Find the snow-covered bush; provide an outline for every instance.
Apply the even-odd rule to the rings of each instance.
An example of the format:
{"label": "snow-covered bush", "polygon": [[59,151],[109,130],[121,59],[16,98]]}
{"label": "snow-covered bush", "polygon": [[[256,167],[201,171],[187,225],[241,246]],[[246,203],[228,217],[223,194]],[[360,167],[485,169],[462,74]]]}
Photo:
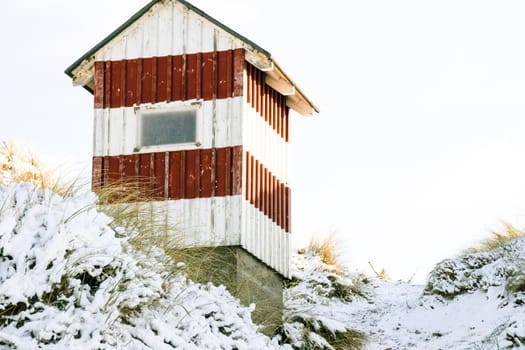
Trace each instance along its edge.
{"label": "snow-covered bush", "polygon": [[196,284],[188,281],[183,275],[166,269],[163,263],[166,257],[160,249],[153,249],[147,254],[133,249],[125,238],[118,238],[110,225],[112,219],[96,210],[96,196],[92,194],[63,198],[47,189],[40,189],[29,183],[14,183],[0,188],[0,347],[7,349],[34,349],[38,348],[67,349],[194,349],[257,349],[280,348],[276,342],[257,332],[257,326],[250,321],[250,309],[240,306],[223,287]]}
{"label": "snow-covered bush", "polygon": [[311,251],[292,255],[292,278],[284,292],[284,301],[285,307],[282,333],[283,339],[297,349],[360,349],[365,341],[365,336],[361,333],[348,328],[343,319],[333,312],[339,308],[343,309],[343,305],[357,299],[367,298],[370,291],[369,280],[361,275],[351,276],[340,271],[336,266],[325,264],[319,255]]}
{"label": "snow-covered bush", "polygon": [[504,243],[490,251],[484,251],[472,253],[468,253],[456,258],[451,259],[447,259],[437,264],[434,269],[430,272],[425,290],[425,294],[437,295],[449,299],[461,294],[473,292],[479,290],[485,291],[492,286],[507,286],[508,291],[518,291],[522,288],[524,283],[523,270],[525,263],[525,237],[519,237]]}

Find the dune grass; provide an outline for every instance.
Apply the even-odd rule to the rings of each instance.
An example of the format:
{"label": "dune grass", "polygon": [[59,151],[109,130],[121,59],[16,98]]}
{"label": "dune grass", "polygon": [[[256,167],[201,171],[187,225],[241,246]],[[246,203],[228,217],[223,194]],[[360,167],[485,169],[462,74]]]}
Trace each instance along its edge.
{"label": "dune grass", "polygon": [[328,235],[324,236],[316,236],[312,237],[305,251],[313,254],[318,256],[324,264],[328,265],[333,266],[334,270],[339,273],[344,273],[345,269],[340,259],[340,253],[337,248],[337,243],[334,235]]}
{"label": "dune grass", "polygon": [[498,248],[508,242],[525,235],[525,232],[516,228],[516,227],[509,223],[503,222],[504,227],[502,232],[493,231],[490,237],[482,240],[476,244],[472,247],[468,248],[463,251],[463,255],[476,253],[481,252],[486,252],[494,250]]}

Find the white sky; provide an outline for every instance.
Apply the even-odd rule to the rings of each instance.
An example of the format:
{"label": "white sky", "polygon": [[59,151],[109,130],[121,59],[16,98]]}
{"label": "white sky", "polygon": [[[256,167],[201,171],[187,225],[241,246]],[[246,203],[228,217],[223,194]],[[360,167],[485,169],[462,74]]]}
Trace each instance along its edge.
{"label": "white sky", "polygon": [[[522,1],[445,0],[301,1],[193,0],[193,4],[268,50],[322,111],[314,118],[294,117],[292,134],[293,148],[294,238],[299,246],[313,233],[334,232],[341,242],[341,250],[354,268],[370,272],[367,262],[371,261],[377,269],[385,267],[392,277],[406,279],[415,273],[419,282],[433,263],[457,252],[500,226],[500,219],[525,225],[525,6]],[[81,88],[73,88],[63,70],[146,4],[147,0],[29,0],[5,2],[0,16],[2,83],[0,87],[1,115],[0,140],[12,140],[30,147],[35,153],[56,160],[69,159],[81,164],[90,163],[92,136],[92,96]]]}

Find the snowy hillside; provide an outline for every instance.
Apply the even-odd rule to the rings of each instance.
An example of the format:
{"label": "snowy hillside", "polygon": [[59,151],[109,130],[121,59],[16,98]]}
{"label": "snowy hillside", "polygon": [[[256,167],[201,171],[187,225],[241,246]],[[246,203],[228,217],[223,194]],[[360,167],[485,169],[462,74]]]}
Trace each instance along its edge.
{"label": "snowy hillside", "polygon": [[[290,294],[289,305],[295,305],[295,309],[318,319],[329,318],[334,329],[341,326],[358,331],[367,336],[368,340],[364,348],[370,350],[438,349],[471,350],[525,349],[525,238],[521,237],[505,244],[493,251],[468,254],[458,258],[445,260],[436,266],[430,275],[427,286],[417,286],[404,283],[394,283],[375,280],[368,282],[362,278],[345,284],[354,288],[347,298],[327,298],[323,291],[329,291],[334,284],[326,277],[330,275],[315,256],[295,256],[296,276],[304,280],[286,293]],[[308,299],[313,300],[309,306],[304,303]],[[310,288],[305,288],[305,283],[310,283]]]}

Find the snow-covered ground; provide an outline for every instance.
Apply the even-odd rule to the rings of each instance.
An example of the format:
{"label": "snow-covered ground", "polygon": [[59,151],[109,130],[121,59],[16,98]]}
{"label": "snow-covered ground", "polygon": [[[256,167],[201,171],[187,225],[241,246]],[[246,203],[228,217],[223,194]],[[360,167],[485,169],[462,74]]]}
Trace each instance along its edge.
{"label": "snow-covered ground", "polygon": [[[301,309],[306,316],[313,315],[330,319],[335,329],[339,326],[360,331],[368,337],[365,349],[371,350],[434,349],[476,350],[515,349],[525,349],[525,238],[519,238],[493,251],[471,254],[441,262],[431,273],[428,286],[420,286],[399,282],[388,282],[373,280],[361,287],[365,292],[365,296],[356,296],[348,301],[326,298],[320,290],[329,288],[330,281],[326,280],[328,267],[323,265],[316,256],[295,256],[296,276],[305,280],[316,281],[316,286],[307,290],[306,285],[299,284],[286,293],[293,295],[310,294],[306,297],[289,301],[296,311]],[[304,304],[304,300],[312,300],[309,306]]]}

